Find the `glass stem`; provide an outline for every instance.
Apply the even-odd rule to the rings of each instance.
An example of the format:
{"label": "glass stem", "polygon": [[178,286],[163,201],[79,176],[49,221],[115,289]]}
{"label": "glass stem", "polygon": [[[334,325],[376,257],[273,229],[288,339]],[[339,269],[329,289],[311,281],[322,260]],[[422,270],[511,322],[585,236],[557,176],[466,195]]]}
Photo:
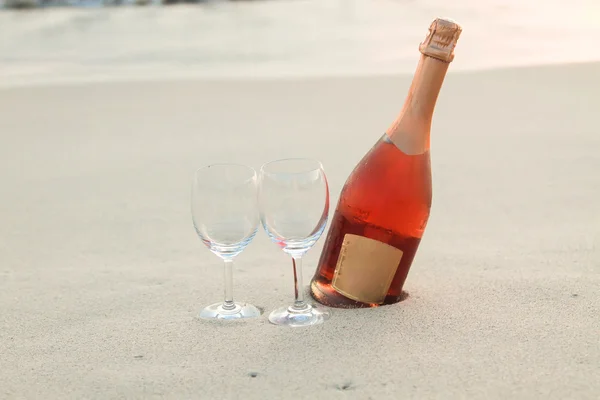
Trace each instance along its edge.
{"label": "glass stem", "polygon": [[235,304],[233,300],[233,280],[232,276],[233,272],[233,259],[226,259],[224,262],[224,281],[225,285],[224,290],[224,298],[223,309],[227,310],[231,310],[235,309]]}
{"label": "glass stem", "polygon": [[302,260],[300,256],[292,256],[293,264],[294,279],[295,289],[295,301],[292,309],[296,311],[301,311],[306,309],[307,305],[304,299],[303,285],[302,270]]}

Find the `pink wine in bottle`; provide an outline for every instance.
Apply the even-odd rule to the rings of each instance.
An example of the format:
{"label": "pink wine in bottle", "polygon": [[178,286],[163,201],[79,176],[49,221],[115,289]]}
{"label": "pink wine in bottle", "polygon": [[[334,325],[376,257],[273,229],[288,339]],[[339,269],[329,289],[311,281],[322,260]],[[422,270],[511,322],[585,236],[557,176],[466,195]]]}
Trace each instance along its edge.
{"label": "pink wine in bottle", "polygon": [[316,300],[328,306],[344,308],[373,307],[399,302],[402,297],[402,290],[428,221],[432,197],[430,157],[430,130],[435,104],[450,62],[454,59],[454,49],[462,29],[458,24],[450,20],[438,18],[431,24],[427,37],[419,46],[421,56],[403,107],[399,115],[383,136],[362,159],[348,178],[341,192],[316,272],[311,282],[311,293]]}

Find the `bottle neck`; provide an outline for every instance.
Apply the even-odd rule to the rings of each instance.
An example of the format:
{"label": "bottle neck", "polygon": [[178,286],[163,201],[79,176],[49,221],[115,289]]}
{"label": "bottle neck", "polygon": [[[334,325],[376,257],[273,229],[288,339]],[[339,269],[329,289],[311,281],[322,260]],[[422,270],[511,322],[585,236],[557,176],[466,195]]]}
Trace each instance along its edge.
{"label": "bottle neck", "polygon": [[433,114],[436,102],[446,74],[449,63],[422,54],[403,107],[398,117],[386,132],[391,141],[402,151],[406,154],[413,155],[422,154],[430,149],[430,131]]}

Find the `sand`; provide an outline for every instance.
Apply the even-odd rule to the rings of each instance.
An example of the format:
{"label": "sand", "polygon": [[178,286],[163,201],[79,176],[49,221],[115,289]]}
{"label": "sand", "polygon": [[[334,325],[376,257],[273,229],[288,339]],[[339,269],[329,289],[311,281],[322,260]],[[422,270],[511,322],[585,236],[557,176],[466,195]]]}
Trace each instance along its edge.
{"label": "sand", "polygon": [[[325,325],[293,330],[269,324],[266,318],[230,323],[211,323],[195,319],[197,311],[222,297],[222,264],[195,236],[189,210],[190,179],[195,168],[212,162],[235,161],[258,167],[264,162],[283,157],[308,156],[322,159],[330,180],[333,205],[348,173],[394,118],[408,87],[410,75],[352,78],[111,83],[0,89],[0,176],[2,199],[0,210],[0,397],[19,399],[121,398],[214,399],[397,399],[401,398],[596,399],[600,396],[600,149],[597,120],[600,63],[449,74],[437,107],[432,136],[434,184],[434,201],[430,222],[405,287],[411,296],[400,304],[367,310],[337,310]],[[261,231],[237,261],[234,277],[236,299],[252,302],[267,312],[292,300],[291,262]],[[325,238],[307,255],[303,269],[308,283]]]}

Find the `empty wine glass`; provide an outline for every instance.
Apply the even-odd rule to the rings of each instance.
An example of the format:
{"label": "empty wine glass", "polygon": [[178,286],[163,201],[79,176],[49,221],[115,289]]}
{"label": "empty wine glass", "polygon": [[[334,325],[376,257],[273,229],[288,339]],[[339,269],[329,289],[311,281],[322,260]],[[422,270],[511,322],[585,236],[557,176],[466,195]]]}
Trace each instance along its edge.
{"label": "empty wine glass", "polygon": [[275,160],[262,166],[259,178],[259,206],[262,225],[271,240],[292,257],[295,288],[295,301],[293,305],[276,309],[269,316],[269,321],[275,324],[295,327],[319,324],[329,317],[329,310],[318,305],[309,305],[304,298],[302,275],[302,256],[317,242],[326,226],[329,209],[329,193],[326,175],[320,162],[313,159],[298,159]]}
{"label": "empty wine glass", "polygon": [[245,249],[254,237],[257,231],[259,218],[257,203],[257,178],[256,171],[251,167],[235,164],[212,164],[197,170],[194,176],[191,200],[192,217],[195,230],[209,250],[224,260],[224,276],[225,286],[223,302],[210,305],[203,309],[199,316],[204,319],[234,319],[256,317],[260,315],[260,311],[253,305],[233,302],[232,281],[233,259]]}

